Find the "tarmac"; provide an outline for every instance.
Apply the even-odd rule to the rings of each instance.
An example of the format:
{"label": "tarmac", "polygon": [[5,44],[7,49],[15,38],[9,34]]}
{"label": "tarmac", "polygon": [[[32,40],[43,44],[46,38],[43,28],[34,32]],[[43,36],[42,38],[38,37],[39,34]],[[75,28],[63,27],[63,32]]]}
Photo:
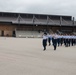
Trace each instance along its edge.
{"label": "tarmac", "polygon": [[20,38],[4,37],[0,37],[0,75],[76,75],[76,46],[67,47],[61,46],[56,48],[58,49],[55,51],[54,52],[52,44],[51,47],[50,45],[49,47],[47,43],[47,47],[46,51],[43,51],[42,40],[42,38]]}

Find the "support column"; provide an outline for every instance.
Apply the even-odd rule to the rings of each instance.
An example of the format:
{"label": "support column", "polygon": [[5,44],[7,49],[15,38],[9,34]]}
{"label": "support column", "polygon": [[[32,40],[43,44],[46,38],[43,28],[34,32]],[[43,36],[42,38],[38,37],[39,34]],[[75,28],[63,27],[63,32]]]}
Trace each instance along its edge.
{"label": "support column", "polygon": [[48,26],[49,20],[49,16],[47,16],[47,32],[48,30]]}
{"label": "support column", "polygon": [[60,16],[60,30],[61,32],[62,20],[62,16]]}
{"label": "support column", "polygon": [[74,32],[74,18],[73,16],[72,27],[72,32]]}

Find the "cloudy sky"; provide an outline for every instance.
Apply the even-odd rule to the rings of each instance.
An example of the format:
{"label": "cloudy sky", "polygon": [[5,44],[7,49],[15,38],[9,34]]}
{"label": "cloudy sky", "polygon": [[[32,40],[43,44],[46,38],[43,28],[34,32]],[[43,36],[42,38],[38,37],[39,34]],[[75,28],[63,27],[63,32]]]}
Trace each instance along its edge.
{"label": "cloudy sky", "polygon": [[72,16],[76,18],[76,0],[0,0],[0,11],[3,12],[15,12],[26,13],[30,13],[43,14],[58,15],[67,15]]}

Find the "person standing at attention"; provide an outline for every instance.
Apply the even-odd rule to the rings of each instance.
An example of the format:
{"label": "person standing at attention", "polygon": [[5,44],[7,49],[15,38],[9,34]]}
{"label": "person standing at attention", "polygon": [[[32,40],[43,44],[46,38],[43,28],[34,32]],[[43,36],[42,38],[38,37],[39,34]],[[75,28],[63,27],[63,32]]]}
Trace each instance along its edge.
{"label": "person standing at attention", "polygon": [[43,39],[42,43],[44,48],[44,52],[46,50],[47,42],[47,33],[44,33],[43,35]]}
{"label": "person standing at attention", "polygon": [[46,36],[48,36],[48,39],[47,39],[50,47],[51,44],[51,41],[52,37],[50,33]]}
{"label": "person standing at attention", "polygon": [[54,34],[53,37],[53,44],[54,50],[56,50],[57,44],[57,34]]}

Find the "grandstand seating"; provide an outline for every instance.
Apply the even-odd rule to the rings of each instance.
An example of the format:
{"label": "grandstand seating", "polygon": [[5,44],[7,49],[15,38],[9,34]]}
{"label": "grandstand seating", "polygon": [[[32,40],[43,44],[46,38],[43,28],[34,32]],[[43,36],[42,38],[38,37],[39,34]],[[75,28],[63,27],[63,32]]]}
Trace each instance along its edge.
{"label": "grandstand seating", "polygon": [[[50,20],[52,19],[48,20],[48,21],[47,23],[47,19],[35,19],[33,23],[33,18],[22,18],[21,16],[20,21],[21,22],[18,22],[18,17],[0,17],[0,21],[5,22],[7,22],[17,23],[26,24],[34,24],[32,23],[37,24],[42,24],[47,25],[45,24],[52,25],[60,25],[60,20]],[[62,25],[72,25],[72,21],[62,20],[61,26]],[[76,26],[76,21],[75,24]]]}
{"label": "grandstand seating", "polygon": [[62,25],[70,25],[68,26],[72,25],[72,21],[68,21],[64,20],[62,21]]}
{"label": "grandstand seating", "polygon": [[74,25],[76,26],[76,21],[74,21]]}
{"label": "grandstand seating", "polygon": [[60,25],[60,20],[49,20],[48,24],[59,25]]}
{"label": "grandstand seating", "polygon": [[22,38],[26,37],[30,37],[28,38],[33,37],[42,37],[43,32],[40,32],[40,33],[37,31],[24,31],[16,30],[16,37],[24,37]]}
{"label": "grandstand seating", "polygon": [[45,19],[36,19],[34,23],[37,24],[47,24],[47,20]]}
{"label": "grandstand seating", "polygon": [[9,22],[16,21],[18,19],[15,17],[0,17],[0,21]]}

